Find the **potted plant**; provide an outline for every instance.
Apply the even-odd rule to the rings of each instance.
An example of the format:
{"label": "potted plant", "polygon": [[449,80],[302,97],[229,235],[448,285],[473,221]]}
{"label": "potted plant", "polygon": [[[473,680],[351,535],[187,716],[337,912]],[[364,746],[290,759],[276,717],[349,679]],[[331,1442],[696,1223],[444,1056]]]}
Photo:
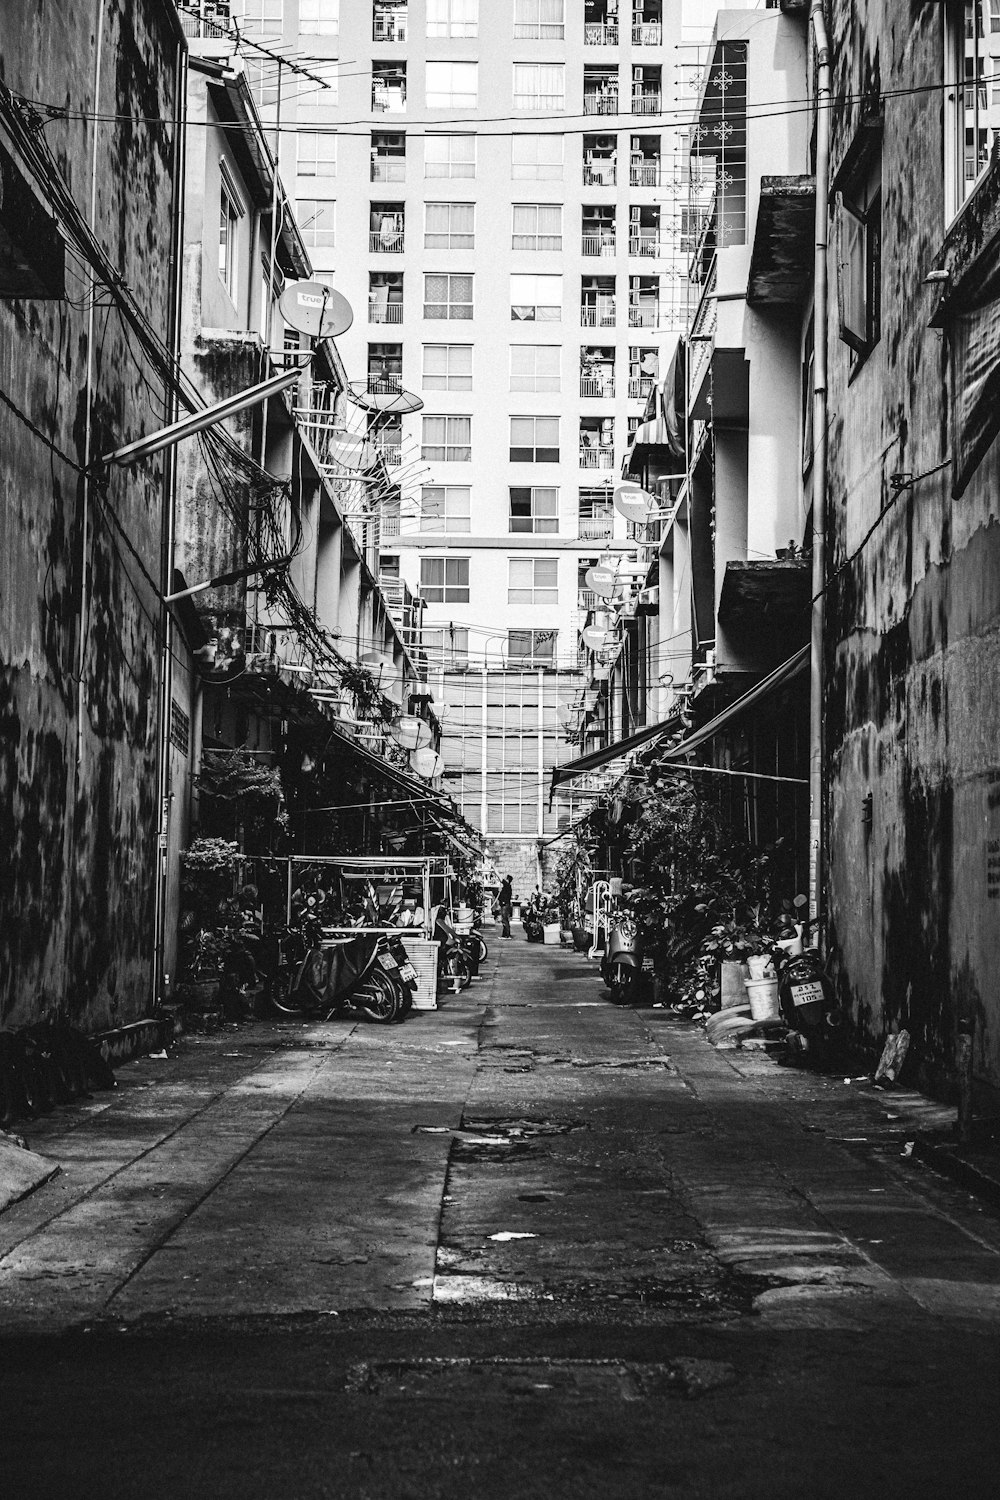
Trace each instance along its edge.
{"label": "potted plant", "polygon": [[240,850],[235,842],[214,838],[197,838],[181,856],[181,895],[183,906],[179,922],[178,996],[194,1008],[205,1010],[218,1000],[223,975],[230,956],[231,942],[226,915],[226,904],[232,896]]}

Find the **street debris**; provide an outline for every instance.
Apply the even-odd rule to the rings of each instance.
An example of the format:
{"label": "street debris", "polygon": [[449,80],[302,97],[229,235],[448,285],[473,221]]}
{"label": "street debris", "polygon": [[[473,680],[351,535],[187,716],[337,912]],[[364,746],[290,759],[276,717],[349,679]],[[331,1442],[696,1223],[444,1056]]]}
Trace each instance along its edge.
{"label": "street debris", "polygon": [[501,1231],[488,1236],[491,1241],[502,1242],[530,1239],[539,1237],[534,1233],[528,1232],[505,1231]]}

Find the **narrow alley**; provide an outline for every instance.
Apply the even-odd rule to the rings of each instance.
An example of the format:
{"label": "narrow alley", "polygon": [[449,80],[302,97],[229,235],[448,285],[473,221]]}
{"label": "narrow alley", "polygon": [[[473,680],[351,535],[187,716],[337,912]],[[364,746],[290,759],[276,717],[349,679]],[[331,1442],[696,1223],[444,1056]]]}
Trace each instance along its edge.
{"label": "narrow alley", "polygon": [[615,1009],[588,961],[564,950],[496,940],[479,985],[398,1027],[267,1022],[181,1040],[167,1058],[142,1058],[121,1068],[118,1090],[67,1107],[30,1127],[30,1144],[62,1170],[0,1219],[0,1321],[5,1378],[4,1467],[12,1494],[95,1496],[517,1496],[585,1494],[719,1496],[935,1495],[960,1485],[963,1496],[995,1494],[996,1436],[975,1417],[996,1378],[1000,1313],[1000,1220],[907,1154],[906,1134],[948,1113],[922,1099],[783,1070],[764,1054],[714,1052],[701,1032],[663,1010]]}

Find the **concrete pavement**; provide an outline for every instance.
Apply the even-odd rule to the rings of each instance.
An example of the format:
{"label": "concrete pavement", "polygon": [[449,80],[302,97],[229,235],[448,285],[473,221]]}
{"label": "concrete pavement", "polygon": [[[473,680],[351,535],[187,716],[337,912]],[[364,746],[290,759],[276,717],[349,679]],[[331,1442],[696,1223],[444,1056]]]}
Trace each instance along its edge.
{"label": "concrete pavement", "polygon": [[[760,1054],[714,1052],[699,1032],[663,1011],[618,1011],[579,955],[497,938],[480,984],[402,1026],[263,1024],[181,1042],[171,1056],[124,1066],[117,1091],[66,1108],[29,1128],[30,1146],[61,1166],[60,1174],[0,1216],[0,1336],[6,1370],[11,1471],[41,1494],[174,1494],[577,1494],[788,1495],[941,1493],[952,1445],[961,1442],[964,1495],[995,1493],[993,1426],[1000,1303],[1000,1220],[906,1151],[908,1138],[946,1116],[927,1100],[782,1070]],[[101,1466],[124,1410],[139,1451],[118,1475]],[[75,1435],[69,1453],[51,1442],[51,1401]],[[723,1432],[751,1465],[735,1473],[717,1449]],[[677,1395],[699,1399],[681,1428],[668,1414]]]}

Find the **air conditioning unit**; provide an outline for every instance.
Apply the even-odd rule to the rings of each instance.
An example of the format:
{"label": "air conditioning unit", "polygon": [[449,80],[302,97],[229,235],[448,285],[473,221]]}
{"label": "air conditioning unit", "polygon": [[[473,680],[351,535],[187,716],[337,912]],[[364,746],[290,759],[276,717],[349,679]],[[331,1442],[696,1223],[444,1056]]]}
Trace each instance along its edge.
{"label": "air conditioning unit", "polygon": [[651,615],[657,613],[659,609],[659,585],[654,585],[640,590],[638,597],[638,613]]}

